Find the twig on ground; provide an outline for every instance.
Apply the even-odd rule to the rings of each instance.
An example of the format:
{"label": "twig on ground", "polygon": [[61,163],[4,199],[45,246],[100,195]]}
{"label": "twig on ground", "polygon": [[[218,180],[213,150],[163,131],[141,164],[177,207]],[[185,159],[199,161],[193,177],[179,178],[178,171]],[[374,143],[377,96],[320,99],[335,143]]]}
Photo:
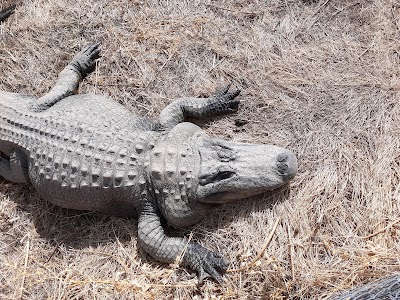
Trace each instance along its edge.
{"label": "twig on ground", "polygon": [[28,238],[26,245],[26,253],[24,263],[24,269],[22,273],[22,279],[20,288],[19,293],[18,299],[22,299],[24,287],[25,280],[27,267],[29,257],[30,245],[30,239]]}
{"label": "twig on ground", "polygon": [[392,222],[384,228],[376,232],[364,237],[361,238],[365,239],[368,239],[380,234],[384,232],[390,228],[394,225],[400,222],[400,218]]}
{"label": "twig on ground", "polygon": [[293,246],[292,241],[290,228],[289,224],[285,224],[287,225],[288,243],[288,250],[290,262],[290,266],[291,270],[292,281],[295,282],[295,273],[293,257]]}

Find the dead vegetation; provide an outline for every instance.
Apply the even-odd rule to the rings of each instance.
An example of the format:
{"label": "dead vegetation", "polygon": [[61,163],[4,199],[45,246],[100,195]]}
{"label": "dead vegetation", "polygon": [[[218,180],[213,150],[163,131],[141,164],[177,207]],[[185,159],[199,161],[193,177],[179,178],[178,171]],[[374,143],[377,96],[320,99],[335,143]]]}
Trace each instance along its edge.
{"label": "dead vegetation", "polygon": [[[299,173],[289,188],[222,208],[200,224],[186,231],[202,244],[226,255],[231,261],[232,271],[226,275],[226,284],[219,286],[210,280],[199,286],[183,268],[156,263],[136,247],[136,221],[61,209],[43,202],[32,188],[1,181],[0,189],[0,299],[238,299],[323,299],[337,291],[399,271],[400,189],[400,106],[399,102],[400,32],[400,2],[392,0],[342,1],[338,0],[308,1],[294,0],[246,1],[142,1],[128,0],[104,1],[37,0],[23,1],[13,16],[0,27],[0,89],[40,96],[50,89],[59,72],[77,50],[94,41],[102,42],[103,49],[97,70],[81,86],[80,93],[108,94],[131,109],[154,118],[164,106],[175,98],[185,95],[207,95],[230,82],[243,89],[239,114],[205,123],[204,128],[211,134],[234,140],[277,144],[295,150],[299,160]],[[246,268],[259,252],[261,257]],[[2,9],[13,1],[1,1]]]}

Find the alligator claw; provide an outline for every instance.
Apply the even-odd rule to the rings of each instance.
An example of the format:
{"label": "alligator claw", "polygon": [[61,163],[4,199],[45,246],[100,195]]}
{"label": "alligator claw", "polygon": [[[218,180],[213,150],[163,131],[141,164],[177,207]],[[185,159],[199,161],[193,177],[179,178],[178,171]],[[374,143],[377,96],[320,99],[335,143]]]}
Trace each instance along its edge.
{"label": "alligator claw", "polygon": [[71,62],[72,65],[81,73],[82,77],[83,78],[87,76],[87,74],[88,74],[94,70],[96,65],[96,61],[100,56],[100,43],[95,43],[85,48],[77,54],[75,56]]}
{"label": "alligator claw", "polygon": [[214,279],[221,285],[224,281],[222,274],[228,269],[229,262],[224,258],[217,253],[211,251],[197,244],[191,243],[190,242],[183,258],[183,263],[190,268],[197,272],[198,278],[199,283],[202,283],[204,279],[209,277]]}
{"label": "alligator claw", "polygon": [[233,83],[229,83],[226,87],[222,89],[218,92],[217,91],[216,96],[220,96],[220,97],[228,93],[229,90],[232,84]]}
{"label": "alligator claw", "polygon": [[235,112],[239,109],[238,108],[240,101],[236,99],[235,98],[240,94],[241,90],[238,89],[234,91],[230,92],[229,91],[231,85],[230,83],[227,87],[220,92],[215,94],[213,97],[215,99],[222,105],[222,111],[225,112],[230,113]]}

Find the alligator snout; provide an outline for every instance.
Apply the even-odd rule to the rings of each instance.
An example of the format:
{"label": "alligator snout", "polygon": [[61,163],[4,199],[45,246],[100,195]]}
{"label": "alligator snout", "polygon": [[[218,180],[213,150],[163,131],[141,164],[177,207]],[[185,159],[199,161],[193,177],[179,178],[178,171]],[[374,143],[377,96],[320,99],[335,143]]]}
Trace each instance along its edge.
{"label": "alligator snout", "polygon": [[275,189],[289,182],[295,175],[297,171],[297,159],[292,151],[273,145],[241,143],[237,142],[225,141],[213,138],[203,137],[203,142],[199,149],[201,165],[201,170],[199,176],[199,184],[197,192],[201,202],[208,203],[224,203],[243,198],[263,193],[269,190]]}
{"label": "alligator snout", "polygon": [[282,177],[284,181],[289,181],[294,178],[297,172],[297,160],[295,155],[291,151],[287,150],[283,151],[285,152],[279,154],[277,158],[277,168],[279,173]]}

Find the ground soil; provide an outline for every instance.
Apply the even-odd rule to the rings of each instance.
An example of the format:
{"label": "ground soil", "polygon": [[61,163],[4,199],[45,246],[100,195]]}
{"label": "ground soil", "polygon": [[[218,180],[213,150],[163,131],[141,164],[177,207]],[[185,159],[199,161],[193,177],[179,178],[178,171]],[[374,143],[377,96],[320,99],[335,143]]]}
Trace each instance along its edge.
{"label": "ground soil", "polygon": [[[202,1],[68,0],[23,0],[9,19],[0,26],[0,89],[39,96],[45,94],[55,82],[57,75],[79,49],[93,42],[102,42],[102,56],[95,71],[81,85],[79,93],[105,94],[144,116],[155,119],[164,106],[181,96],[207,96],[230,83],[242,89],[240,111],[236,114],[200,124],[209,134],[235,141],[275,144],[295,151],[299,161],[298,174],[290,185],[262,196],[233,203],[217,210],[201,223],[184,231],[199,243],[224,255],[231,261],[231,271],[225,275],[226,282],[221,286],[210,280],[200,286],[185,268],[157,263],[137,247],[137,221],[57,208],[43,201],[31,187],[0,181],[0,299],[324,299],[336,292],[399,271],[400,191],[400,106],[399,102],[400,30],[400,2],[392,0],[341,1],[337,0]],[[269,235],[273,236],[265,251],[261,251]],[[1,1],[2,9],[14,1]],[[260,258],[251,264],[260,252]]]}

